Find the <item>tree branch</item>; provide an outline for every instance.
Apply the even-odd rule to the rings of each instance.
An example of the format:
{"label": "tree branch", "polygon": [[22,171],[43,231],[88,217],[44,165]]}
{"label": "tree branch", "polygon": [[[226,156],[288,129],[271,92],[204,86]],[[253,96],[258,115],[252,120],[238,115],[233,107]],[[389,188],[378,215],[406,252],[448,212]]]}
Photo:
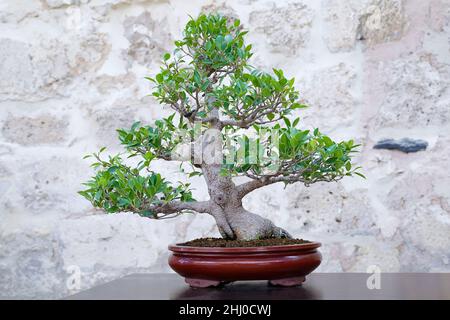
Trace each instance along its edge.
{"label": "tree branch", "polygon": [[160,205],[152,205],[147,209],[155,214],[153,218],[155,219],[159,219],[171,217],[175,217],[184,212],[185,211],[194,211],[198,213],[206,213],[211,214],[212,210],[211,209],[211,203],[208,199],[208,201],[195,201],[191,202],[175,201]]}
{"label": "tree branch", "polygon": [[284,182],[290,184],[298,182],[301,182],[308,186],[311,184],[318,182],[329,182],[342,180],[343,176],[338,176],[334,177],[332,176],[328,177],[326,176],[310,180],[304,180],[300,175],[297,174],[293,175],[284,175],[268,177],[257,178],[250,181],[237,186],[238,197],[243,197],[248,194],[257,189],[265,186],[279,182]]}
{"label": "tree branch", "polygon": [[239,196],[242,197],[255,190],[262,187],[279,182],[286,182],[290,183],[299,182],[305,182],[305,180],[298,176],[283,176],[281,175],[279,176],[263,177],[254,179],[241,185],[237,186]]}

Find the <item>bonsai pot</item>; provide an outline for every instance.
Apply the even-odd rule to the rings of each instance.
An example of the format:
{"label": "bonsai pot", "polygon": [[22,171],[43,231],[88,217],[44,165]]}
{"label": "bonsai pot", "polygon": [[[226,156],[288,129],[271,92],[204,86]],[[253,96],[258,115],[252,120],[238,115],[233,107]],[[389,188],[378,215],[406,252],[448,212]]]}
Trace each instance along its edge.
{"label": "bonsai pot", "polygon": [[268,280],[270,285],[289,286],[299,285],[305,281],[305,277],[318,267],[321,261],[321,254],[317,249],[322,244],[315,242],[290,245],[253,247],[197,247],[178,245],[170,245],[169,249],[172,253],[169,258],[169,264],[172,269],[185,278],[186,283],[193,287],[209,287],[242,280]]}

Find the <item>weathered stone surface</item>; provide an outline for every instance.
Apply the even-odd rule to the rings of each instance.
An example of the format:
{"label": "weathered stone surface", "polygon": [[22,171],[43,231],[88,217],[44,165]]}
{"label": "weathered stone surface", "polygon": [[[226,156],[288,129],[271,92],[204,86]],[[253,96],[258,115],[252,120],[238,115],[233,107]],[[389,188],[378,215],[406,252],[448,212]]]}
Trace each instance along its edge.
{"label": "weathered stone surface", "polygon": [[302,126],[319,127],[323,130],[332,130],[345,125],[350,125],[353,120],[354,114],[358,111],[359,105],[358,97],[356,97],[352,90],[356,84],[357,76],[353,68],[343,63],[334,66],[318,70],[308,79],[303,80],[299,85],[301,89],[302,96],[309,108],[303,110],[297,113],[301,118]]}
{"label": "weathered stone surface", "polygon": [[378,242],[372,239],[363,237],[353,237],[338,241],[327,240],[327,245],[320,249],[324,258],[322,265],[318,269],[319,272],[335,272],[336,269],[342,272],[366,272],[370,266],[374,266],[378,268],[383,272],[387,270],[394,272],[399,271],[401,263],[398,258],[399,252],[395,246]]}
{"label": "weathered stone surface", "polygon": [[450,27],[450,2],[443,0],[430,0],[429,3],[429,7],[428,24],[433,31],[439,32],[443,32]]}
{"label": "weathered stone surface", "polygon": [[0,4],[0,22],[6,24],[10,23],[14,23],[18,21],[21,21],[29,17],[36,17],[40,14],[38,13],[41,8],[41,3],[37,2],[31,2],[24,0],[17,0],[19,1],[9,2],[8,3],[4,2]]}
{"label": "weathered stone surface", "polygon": [[2,276],[0,279],[0,298],[14,298],[18,299],[31,298],[38,296],[42,298],[58,298],[65,291],[65,274],[62,263],[61,255],[62,249],[52,233],[48,230],[40,228],[31,229],[23,227],[20,231],[14,232],[3,230],[0,225],[0,240],[2,244],[0,247],[0,269]]}
{"label": "weathered stone surface", "polygon": [[[23,159],[17,169],[20,173],[15,175],[18,179],[17,185],[19,193],[19,197],[18,201],[15,205],[21,204],[29,211],[37,215],[41,215],[50,212],[57,212],[59,216],[77,214],[90,207],[83,201],[79,201],[79,195],[76,193],[84,187],[79,183],[73,183],[79,179],[87,180],[93,172],[88,171],[89,163],[78,157],[53,156],[46,158],[42,157],[38,161],[31,159]],[[32,174],[23,174],[28,172],[32,172]]]}
{"label": "weathered stone surface", "polygon": [[[172,221],[151,221],[133,214],[127,213],[112,215],[101,214],[77,219],[67,220],[59,225],[58,230],[59,238],[65,249],[62,257],[65,267],[74,266],[79,267],[82,273],[81,282],[81,288],[88,288],[99,283],[105,282],[135,272],[170,272],[167,262],[169,253],[167,249],[167,244],[182,242],[185,237],[201,237],[212,233],[210,228],[214,228],[213,221],[207,217],[186,216],[181,218],[181,223],[177,223],[177,228]],[[190,227],[195,223],[195,231]],[[97,256],[94,261],[90,256]],[[73,241],[73,239],[80,239],[80,241]]]}
{"label": "weathered stone surface", "polygon": [[450,69],[449,65],[438,62],[435,56],[430,54],[423,54],[408,56],[404,58],[386,62],[377,62],[378,74],[384,95],[380,97],[379,101],[380,105],[375,121],[376,127],[391,127],[414,128],[421,126],[445,125],[450,120],[450,114],[448,107],[450,100]]}
{"label": "weathered stone surface", "polygon": [[71,5],[77,4],[78,2],[82,3],[86,3],[90,0],[45,0],[44,2],[48,7],[53,8],[58,8],[66,6]]}
{"label": "weathered stone surface", "polygon": [[288,229],[290,233],[297,237],[301,237],[309,233],[325,235],[329,234],[376,235],[379,227],[374,219],[373,212],[368,199],[361,196],[367,190],[356,190],[351,193],[346,192],[340,184],[325,184],[321,183],[310,187],[299,184],[292,185],[284,189],[282,184],[265,188],[254,192],[245,199],[245,203],[249,210],[265,215],[267,218],[274,219]]}
{"label": "weathered stone surface", "polygon": [[71,74],[76,76],[86,72],[95,72],[100,68],[110,52],[112,46],[107,41],[107,36],[102,33],[97,33],[99,34],[90,35],[79,40],[79,42],[75,42],[68,46],[66,53],[69,66],[71,69]]}
{"label": "weathered stone surface", "polygon": [[[129,6],[143,4],[148,3],[152,3],[156,4],[160,3],[167,3],[170,1],[168,0],[101,0],[100,3],[106,6],[111,6],[114,8],[120,8],[120,6]],[[99,2],[96,1],[92,1],[94,5],[95,4]],[[87,0],[82,0],[85,1]]]}
{"label": "weathered stone surface", "polygon": [[357,41],[360,40],[369,47],[381,43],[400,39],[404,33],[407,26],[407,19],[404,12],[402,0],[397,0],[393,1],[387,0],[340,0],[336,1],[332,0],[326,0],[322,2],[325,13],[325,20],[330,31],[324,37],[326,43],[328,47],[332,52],[347,51],[353,49]]}
{"label": "weathered stone surface", "polygon": [[369,4],[362,12],[360,19],[359,39],[366,41],[367,45],[372,46],[376,44],[400,39],[405,31],[407,24],[403,8],[403,0],[376,0],[369,3]]}
{"label": "weathered stone surface", "polygon": [[0,179],[3,178],[10,176],[11,174],[10,170],[9,170],[4,166],[0,163]]}
{"label": "weathered stone surface", "polygon": [[92,85],[96,86],[101,94],[111,93],[119,91],[124,91],[124,89],[135,85],[137,80],[135,75],[131,73],[127,73],[126,75],[113,76],[105,75],[100,76],[96,78],[92,81]]}
{"label": "weathered stone surface", "polygon": [[11,178],[12,174],[9,169],[0,162],[0,202],[3,197],[4,197],[11,186]]}
{"label": "weathered stone surface", "polygon": [[116,129],[124,128],[129,129],[133,123],[140,120],[144,120],[143,114],[151,115],[151,107],[140,103],[132,103],[128,104],[125,102],[119,102],[111,108],[89,108],[86,113],[91,120],[91,125],[95,129],[94,133],[98,143],[104,146],[115,148],[119,147],[120,143]]}
{"label": "weathered stone surface", "polygon": [[66,140],[67,134],[68,120],[64,118],[60,118],[49,114],[45,114],[34,117],[22,116],[11,116],[7,117],[2,125],[1,133],[4,139],[9,142],[21,144],[27,146],[34,146],[44,144],[55,144],[63,142]]}
{"label": "weathered stone surface", "polygon": [[399,140],[391,139],[384,139],[379,141],[374,145],[374,149],[381,149],[396,150],[401,151],[405,153],[415,152],[427,149],[428,144],[425,140],[417,139],[404,138]]}
{"label": "weathered stone surface", "polygon": [[325,18],[326,24],[330,30],[334,32],[327,32],[324,38],[328,48],[333,52],[346,51],[353,49],[356,43],[359,25],[360,23],[358,14],[362,9],[367,1],[349,1],[341,0],[337,1],[329,0],[322,1],[325,14]]}
{"label": "weathered stone surface", "polygon": [[148,65],[155,60],[160,61],[162,54],[168,50],[168,45],[171,39],[171,35],[165,27],[167,24],[167,20],[159,21],[155,21],[149,12],[143,12],[138,16],[125,18],[124,23],[125,36],[131,44],[125,53],[130,65],[131,64],[136,62],[143,65]]}
{"label": "weathered stone surface", "polygon": [[6,145],[0,144],[0,156],[11,154],[13,153],[12,148]]}
{"label": "weathered stone surface", "polygon": [[297,53],[300,48],[305,47],[309,40],[310,36],[310,31],[314,15],[313,11],[306,5],[302,3],[293,3],[286,6],[274,6],[273,8],[264,10],[257,10],[251,13],[249,26],[254,31],[262,33],[265,37],[264,42],[268,44],[272,51],[293,55]]}
{"label": "weathered stone surface", "polygon": [[60,46],[53,43],[47,43],[47,47],[35,46],[30,45],[24,42],[4,38],[0,40],[0,73],[0,100],[13,99],[40,100],[60,93],[60,89],[70,82],[69,73],[69,68],[65,60],[65,56]]}

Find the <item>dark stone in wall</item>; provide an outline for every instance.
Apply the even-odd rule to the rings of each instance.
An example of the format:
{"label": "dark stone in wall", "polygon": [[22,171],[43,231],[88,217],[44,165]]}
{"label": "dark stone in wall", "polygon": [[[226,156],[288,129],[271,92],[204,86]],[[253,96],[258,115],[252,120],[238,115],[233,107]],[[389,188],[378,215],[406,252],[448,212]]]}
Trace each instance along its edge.
{"label": "dark stone in wall", "polygon": [[423,140],[417,139],[404,138],[399,140],[391,139],[384,139],[377,142],[373,148],[376,149],[381,149],[396,150],[401,151],[405,153],[417,152],[418,151],[424,150],[428,147],[428,142]]}

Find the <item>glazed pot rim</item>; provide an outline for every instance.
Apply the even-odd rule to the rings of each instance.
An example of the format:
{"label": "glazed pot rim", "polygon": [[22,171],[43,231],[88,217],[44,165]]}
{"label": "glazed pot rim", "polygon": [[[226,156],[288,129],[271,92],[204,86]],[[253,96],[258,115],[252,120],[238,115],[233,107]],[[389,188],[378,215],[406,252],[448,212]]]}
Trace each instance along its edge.
{"label": "glazed pot rim", "polygon": [[321,246],[321,243],[317,242],[307,242],[309,243],[284,245],[270,246],[246,247],[204,247],[184,246],[180,244],[173,244],[168,246],[169,250],[175,253],[202,253],[206,254],[211,253],[231,254],[250,253],[261,253],[276,252],[297,251],[295,252],[304,251],[309,251],[317,248]]}

